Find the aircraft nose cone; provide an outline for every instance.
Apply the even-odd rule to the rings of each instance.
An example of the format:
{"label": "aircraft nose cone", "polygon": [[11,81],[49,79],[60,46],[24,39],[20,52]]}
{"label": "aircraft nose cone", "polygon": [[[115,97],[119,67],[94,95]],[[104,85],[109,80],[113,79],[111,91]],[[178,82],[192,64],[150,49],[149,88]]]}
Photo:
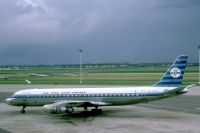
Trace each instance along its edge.
{"label": "aircraft nose cone", "polygon": [[5,101],[5,103],[10,104],[10,98],[7,98]]}
{"label": "aircraft nose cone", "polygon": [[9,105],[11,105],[14,100],[14,98],[8,98],[5,100],[5,104],[6,103]]}

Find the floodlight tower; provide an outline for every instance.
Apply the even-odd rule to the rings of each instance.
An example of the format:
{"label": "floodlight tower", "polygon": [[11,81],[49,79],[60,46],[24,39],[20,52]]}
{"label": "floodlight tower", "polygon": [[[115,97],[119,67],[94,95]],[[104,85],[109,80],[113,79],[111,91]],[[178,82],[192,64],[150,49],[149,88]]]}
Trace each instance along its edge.
{"label": "floodlight tower", "polygon": [[199,86],[200,84],[200,46],[198,46],[199,54]]}
{"label": "floodlight tower", "polygon": [[82,84],[82,51],[83,53],[82,49],[79,49],[80,59],[80,84]]}

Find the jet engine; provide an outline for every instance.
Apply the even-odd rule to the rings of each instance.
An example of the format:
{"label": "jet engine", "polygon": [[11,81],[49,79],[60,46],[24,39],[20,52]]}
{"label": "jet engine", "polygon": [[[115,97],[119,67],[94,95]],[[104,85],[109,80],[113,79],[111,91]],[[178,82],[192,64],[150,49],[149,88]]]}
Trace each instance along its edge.
{"label": "jet engine", "polygon": [[72,107],[59,106],[55,106],[55,105],[50,104],[48,105],[44,105],[43,108],[45,112],[56,114],[66,113],[70,113],[74,112],[74,108]]}

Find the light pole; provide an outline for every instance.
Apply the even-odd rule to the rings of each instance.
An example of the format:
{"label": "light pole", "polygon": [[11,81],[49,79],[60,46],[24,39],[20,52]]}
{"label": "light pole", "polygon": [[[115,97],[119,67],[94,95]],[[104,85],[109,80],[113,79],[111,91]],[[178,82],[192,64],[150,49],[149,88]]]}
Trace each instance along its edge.
{"label": "light pole", "polygon": [[80,59],[80,84],[82,84],[82,51],[83,50],[79,49]]}
{"label": "light pole", "polygon": [[198,46],[199,54],[199,85],[200,83],[200,46]]}

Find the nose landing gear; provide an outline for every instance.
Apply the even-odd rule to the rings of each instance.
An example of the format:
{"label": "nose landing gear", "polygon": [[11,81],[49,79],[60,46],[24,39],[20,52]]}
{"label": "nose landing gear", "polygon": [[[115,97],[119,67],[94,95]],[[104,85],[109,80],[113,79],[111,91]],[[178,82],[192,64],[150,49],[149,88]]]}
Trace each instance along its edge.
{"label": "nose landing gear", "polygon": [[25,112],[25,110],[26,106],[24,105],[23,104],[21,111],[22,114],[26,113]]}

